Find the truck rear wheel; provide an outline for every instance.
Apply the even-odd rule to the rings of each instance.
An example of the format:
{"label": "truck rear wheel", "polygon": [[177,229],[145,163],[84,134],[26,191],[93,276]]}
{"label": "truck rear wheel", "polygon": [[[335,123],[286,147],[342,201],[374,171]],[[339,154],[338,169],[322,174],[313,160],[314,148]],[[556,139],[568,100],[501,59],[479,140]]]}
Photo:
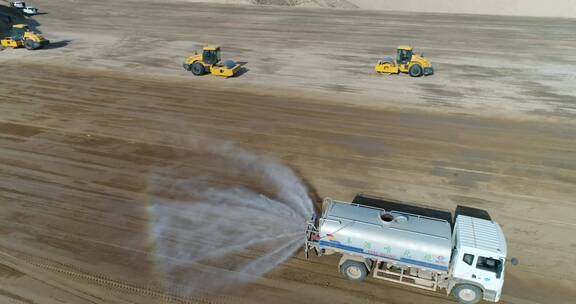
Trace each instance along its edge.
{"label": "truck rear wheel", "polygon": [[481,301],[483,297],[481,289],[475,286],[471,285],[459,285],[453,289],[453,294],[457,299],[459,303],[464,304],[475,304]]}
{"label": "truck rear wheel", "polygon": [[368,271],[364,263],[348,260],[342,264],[340,269],[343,276],[349,280],[356,282],[361,282],[365,280],[367,276]]}

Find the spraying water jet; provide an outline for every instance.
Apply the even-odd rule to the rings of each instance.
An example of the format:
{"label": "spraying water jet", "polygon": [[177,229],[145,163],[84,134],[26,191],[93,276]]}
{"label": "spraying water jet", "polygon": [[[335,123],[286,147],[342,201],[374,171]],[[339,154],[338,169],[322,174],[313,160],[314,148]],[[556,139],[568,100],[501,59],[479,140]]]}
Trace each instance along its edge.
{"label": "spraying water jet", "polygon": [[[222,158],[226,166],[242,173],[244,178],[251,178],[254,182],[249,185],[214,186],[191,182],[187,183],[187,188],[179,187],[171,187],[164,176],[159,184],[174,191],[184,191],[189,200],[171,200],[154,197],[149,209],[153,223],[151,233],[155,243],[157,263],[164,277],[165,288],[181,290],[186,296],[251,281],[272,270],[295,254],[303,244],[301,239],[306,229],[306,221],[312,216],[314,208],[306,187],[298,176],[289,168],[276,161],[255,154],[228,142],[208,146],[198,144],[208,156],[216,156]],[[155,175],[151,175],[150,183],[151,193],[156,191],[156,182]],[[266,194],[262,193],[261,189],[266,189]]]}

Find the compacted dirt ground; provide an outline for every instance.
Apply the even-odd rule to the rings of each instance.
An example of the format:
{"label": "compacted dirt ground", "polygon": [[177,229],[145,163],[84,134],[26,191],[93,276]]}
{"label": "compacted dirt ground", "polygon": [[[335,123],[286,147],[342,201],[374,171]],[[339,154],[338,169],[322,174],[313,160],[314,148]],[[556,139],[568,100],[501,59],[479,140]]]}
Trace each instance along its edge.
{"label": "compacted dirt ground", "polygon": [[[576,75],[576,40],[573,35],[574,19],[530,18],[486,16],[391,13],[353,9],[346,10],[193,3],[173,1],[78,1],[37,2],[38,7],[48,13],[34,18],[34,23],[54,43],[49,51],[27,52],[9,50],[2,52],[1,62],[36,62],[46,64],[129,71],[136,75],[185,77],[190,75],[180,67],[184,59],[206,44],[220,44],[223,48],[223,58],[245,63],[246,72],[232,82],[204,77],[188,80],[204,83],[214,81],[220,85],[268,87],[276,93],[312,90],[328,99],[334,94],[371,107],[423,108],[445,112],[470,113],[503,116],[535,115],[571,118],[575,111],[573,100],[576,96],[573,86]],[[436,71],[434,77],[411,79],[406,75],[376,75],[373,70],[374,63],[386,56],[395,56],[396,46],[408,43],[432,61]]]}
{"label": "compacted dirt ground", "polygon": [[[459,204],[487,210],[507,234],[510,255],[518,257],[522,264],[507,269],[503,303],[573,303],[576,282],[574,205],[576,174],[576,133],[574,129],[574,44],[572,20],[407,14],[360,11],[234,6],[195,3],[106,1],[38,1],[47,14],[36,17],[37,26],[55,45],[40,51],[5,50],[0,53],[0,303],[262,303],[453,303],[452,298],[370,279],[363,284],[351,284],[338,275],[336,256],[305,260],[299,254],[259,280],[206,295],[189,297],[165,288],[151,252],[149,204],[152,176],[162,175],[163,180],[176,182],[201,176],[226,176],[227,166],[197,150],[197,139],[234,143],[246,149],[276,159],[295,170],[308,185],[313,196],[350,200],[358,191],[452,210]],[[405,75],[383,76],[371,74],[371,63],[400,43],[410,43],[422,48],[437,66],[436,76],[414,80]],[[194,77],[181,69],[181,60],[195,48],[207,42],[225,45],[225,56],[246,62],[247,71],[237,78]],[[221,183],[244,183],[224,178]]]}

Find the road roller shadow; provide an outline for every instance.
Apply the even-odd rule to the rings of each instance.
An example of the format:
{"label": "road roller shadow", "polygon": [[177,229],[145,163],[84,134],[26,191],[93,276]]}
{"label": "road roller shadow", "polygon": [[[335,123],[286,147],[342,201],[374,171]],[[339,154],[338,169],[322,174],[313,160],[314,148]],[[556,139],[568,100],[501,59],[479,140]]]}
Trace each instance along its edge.
{"label": "road roller shadow", "polygon": [[62,40],[58,41],[52,42],[51,43],[43,48],[43,50],[56,49],[64,47],[68,45],[71,41],[72,40]]}
{"label": "road roller shadow", "polygon": [[250,71],[249,69],[244,66],[249,62],[237,62],[237,64],[239,64],[241,66],[239,70],[234,76],[235,78],[243,75],[249,71]]}

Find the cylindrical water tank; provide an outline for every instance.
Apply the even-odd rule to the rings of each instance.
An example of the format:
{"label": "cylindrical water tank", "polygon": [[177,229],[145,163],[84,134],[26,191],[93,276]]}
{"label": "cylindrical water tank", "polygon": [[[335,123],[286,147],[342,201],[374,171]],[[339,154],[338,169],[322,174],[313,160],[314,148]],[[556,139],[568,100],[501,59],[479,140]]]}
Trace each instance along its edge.
{"label": "cylindrical water tank", "polygon": [[323,214],[319,220],[319,248],[324,249],[331,249],[346,253],[356,254],[377,260],[384,260],[437,271],[447,271],[451,254],[451,228],[449,223],[443,220],[400,212],[392,211],[361,205],[330,200],[324,206]]}

